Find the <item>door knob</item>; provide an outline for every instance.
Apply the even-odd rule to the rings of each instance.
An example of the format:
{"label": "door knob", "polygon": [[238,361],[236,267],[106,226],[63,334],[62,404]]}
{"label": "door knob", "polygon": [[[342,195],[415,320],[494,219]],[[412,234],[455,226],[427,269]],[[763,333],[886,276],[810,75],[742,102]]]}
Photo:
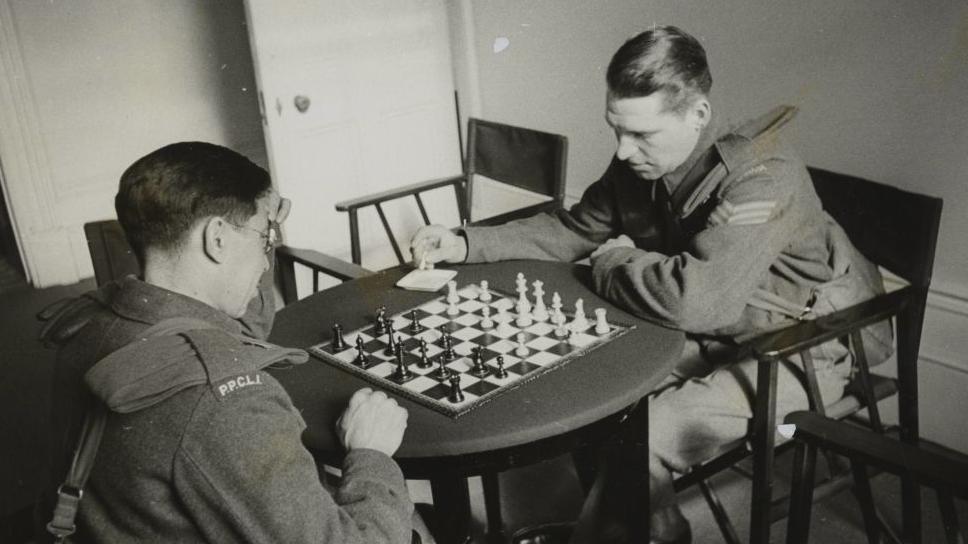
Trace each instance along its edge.
{"label": "door knob", "polygon": [[309,109],[311,102],[310,98],[306,96],[302,95],[297,95],[294,99],[294,104],[297,110],[301,113],[305,113]]}

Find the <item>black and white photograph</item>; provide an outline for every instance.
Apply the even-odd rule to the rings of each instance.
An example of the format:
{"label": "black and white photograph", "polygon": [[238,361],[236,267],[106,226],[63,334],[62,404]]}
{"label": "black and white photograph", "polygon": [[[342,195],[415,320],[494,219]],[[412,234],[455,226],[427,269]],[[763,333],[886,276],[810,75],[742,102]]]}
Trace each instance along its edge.
{"label": "black and white photograph", "polygon": [[11,544],[134,542],[432,544],[964,543],[968,515],[968,4],[961,0],[736,0],[0,0],[0,539]]}

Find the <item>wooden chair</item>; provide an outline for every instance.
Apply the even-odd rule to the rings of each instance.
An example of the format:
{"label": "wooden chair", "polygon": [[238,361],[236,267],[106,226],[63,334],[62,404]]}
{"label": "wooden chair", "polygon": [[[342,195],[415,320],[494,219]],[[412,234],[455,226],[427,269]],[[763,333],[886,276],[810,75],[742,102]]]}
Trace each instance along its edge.
{"label": "wooden chair", "polygon": [[[897,275],[909,284],[900,289],[811,321],[804,321],[755,339],[748,344],[758,361],[757,390],[751,434],[746,441],[679,477],[674,483],[677,491],[692,485],[700,487],[727,542],[739,542],[736,533],[707,478],[752,455],[751,543],[768,543],[771,523],[787,514],[788,498],[774,500],[772,471],[775,453],[777,363],[792,357],[802,357],[812,410],[835,419],[841,419],[867,408],[871,428],[883,432],[876,401],[898,393],[901,440],[914,443],[918,440],[917,363],[926,299],[931,277],[942,205],[941,199],[905,191],[867,180],[812,168],[810,174],[825,208],[843,227],[856,247],[871,261]],[[856,355],[856,377],[843,398],[825,409],[820,399],[809,348],[837,338],[848,338]],[[860,331],[864,326],[896,318],[897,380],[870,373]],[[904,532],[908,535],[920,534],[919,493],[911,479],[904,480],[903,497],[905,503]],[[827,496],[850,485],[849,475],[843,474],[818,487],[817,497]]]}
{"label": "wooden chair", "polygon": [[[130,274],[138,275],[141,271],[138,261],[126,239],[120,223],[116,220],[104,220],[84,224],[84,229],[95,273],[95,280],[98,286]],[[307,267],[313,274],[313,290],[318,291],[318,274],[325,274],[343,281],[369,275],[371,272],[359,266],[319,252],[314,250],[293,248],[283,245],[275,249],[277,280],[285,305],[297,301],[295,276],[296,264]]]}
{"label": "wooden chair", "polygon": [[952,497],[968,500],[968,458],[960,455],[926,451],[914,443],[904,443],[842,421],[833,420],[812,412],[794,412],[785,417],[785,423],[795,425],[794,437],[796,444],[791,510],[788,522],[787,544],[804,544],[808,542],[815,462],[818,448],[845,456],[849,459],[857,496],[862,510],[868,541],[873,544],[880,543],[880,527],[876,515],[868,474],[869,467],[899,475],[936,490],[948,544],[965,543]]}
{"label": "wooden chair", "polygon": [[398,261],[403,264],[405,259],[382,206],[385,202],[408,197],[414,198],[424,223],[431,223],[421,196],[425,192],[451,185],[455,193],[458,214],[462,224],[470,222],[474,176],[480,176],[547,197],[545,201],[473,223],[493,225],[559,208],[563,206],[567,150],[567,138],[560,135],[504,124],[470,118],[468,122],[467,150],[464,172],[458,176],[425,181],[379,193],[337,203],[336,210],[349,213],[352,262],[361,265],[361,249],[358,210],[370,206],[375,207]]}

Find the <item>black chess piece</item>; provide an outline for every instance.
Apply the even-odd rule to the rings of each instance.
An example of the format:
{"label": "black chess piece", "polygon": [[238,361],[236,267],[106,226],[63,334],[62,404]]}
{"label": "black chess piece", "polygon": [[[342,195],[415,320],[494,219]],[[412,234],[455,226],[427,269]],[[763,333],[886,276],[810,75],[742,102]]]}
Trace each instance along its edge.
{"label": "black chess piece", "polygon": [[433,365],[427,355],[427,347],[428,345],[425,339],[421,338],[419,342],[420,356],[418,363],[418,367],[423,368],[429,368]]}
{"label": "black chess piece", "polygon": [[364,350],[364,342],[362,337],[358,335],[356,338],[356,348],[358,352],[354,363],[358,366],[365,369],[369,364],[369,359],[367,355]]}
{"label": "black chess piece", "polygon": [[500,379],[503,379],[508,377],[507,369],[506,371],[505,367],[505,363],[504,358],[501,354],[497,358],[497,369],[495,372],[495,376]]}
{"label": "black chess piece", "polygon": [[459,403],[464,401],[464,396],[462,391],[460,387],[460,375],[455,375],[449,378],[450,388],[450,392],[448,396],[448,400],[453,403]]}
{"label": "black chess piece", "polygon": [[343,337],[342,328],[340,324],[334,324],[332,328],[333,334],[333,338],[331,346],[334,351],[340,351],[344,350],[348,347]]}
{"label": "black chess piece", "polygon": [[395,338],[393,327],[391,323],[387,322],[386,330],[387,338],[387,345],[384,351],[384,355],[390,356],[394,355],[395,351],[394,351],[397,338]]}
{"label": "black chess piece", "polygon": [[415,334],[422,332],[424,328],[420,323],[417,317],[417,311],[413,309],[410,313],[410,317],[411,321],[409,328],[410,333]]}
{"label": "black chess piece", "polygon": [[404,381],[408,379],[412,376],[412,372],[409,370],[408,366],[404,360],[402,346],[398,342],[395,347],[396,369],[393,376],[396,381]]}
{"label": "black chess piece", "polygon": [[444,358],[449,361],[456,359],[456,354],[453,348],[452,338],[449,332],[445,332],[442,339],[443,349],[444,350],[443,355]]}
{"label": "black chess piece", "polygon": [[378,310],[376,319],[375,328],[375,334],[379,336],[386,333],[387,323],[385,312],[385,307],[381,306]]}
{"label": "black chess piece", "polygon": [[438,365],[438,369],[433,372],[433,377],[441,381],[447,380],[451,376],[452,372],[449,368],[445,366],[447,362],[443,356],[437,358]]}
{"label": "black chess piece", "polygon": [[473,350],[472,362],[473,360],[473,368],[471,371],[472,374],[480,378],[484,378],[490,373],[484,363],[482,351],[480,347],[478,347]]}

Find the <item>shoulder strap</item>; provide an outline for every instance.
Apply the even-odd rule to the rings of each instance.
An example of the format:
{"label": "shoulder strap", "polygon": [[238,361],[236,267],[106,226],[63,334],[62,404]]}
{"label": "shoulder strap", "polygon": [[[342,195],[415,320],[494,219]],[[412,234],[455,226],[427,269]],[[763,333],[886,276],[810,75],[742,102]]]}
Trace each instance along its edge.
{"label": "shoulder strap", "polygon": [[[48,532],[54,536],[57,542],[63,542],[76,531],[75,519],[87,480],[93,467],[96,456],[103,434],[107,419],[107,411],[103,402],[95,398],[92,407],[86,414],[72,462],[64,482],[58,487],[56,502],[51,520],[46,527]],[[218,328],[216,326],[199,319],[178,317],[166,319],[147,329],[136,339],[180,333],[189,330]],[[111,357],[116,351],[106,357]],[[125,346],[117,351],[124,350]]]}

